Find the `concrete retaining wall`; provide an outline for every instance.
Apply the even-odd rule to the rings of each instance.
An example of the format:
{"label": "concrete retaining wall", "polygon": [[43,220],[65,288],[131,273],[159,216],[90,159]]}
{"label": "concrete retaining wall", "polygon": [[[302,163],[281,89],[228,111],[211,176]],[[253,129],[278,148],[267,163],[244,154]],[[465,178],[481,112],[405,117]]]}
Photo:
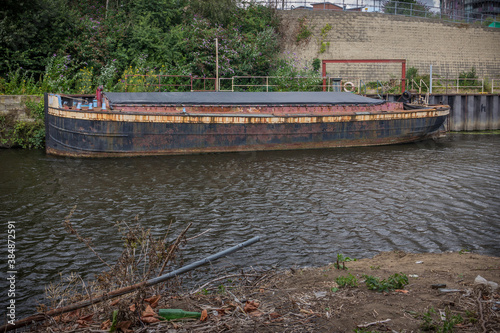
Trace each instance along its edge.
{"label": "concrete retaining wall", "polygon": [[[428,74],[430,65],[433,65],[433,73],[445,78],[457,78],[461,72],[469,72],[473,66],[479,78],[500,78],[500,28],[487,28],[466,24],[447,23],[437,20],[389,15],[377,13],[322,11],[290,11],[281,11],[283,39],[283,46],[286,52],[285,56],[292,55],[311,65],[313,58],[326,59],[407,59],[407,68],[412,67],[418,68],[420,74]],[[328,75],[345,78],[358,77],[366,81],[383,80],[401,77],[401,65],[391,64],[327,64]],[[297,43],[297,38],[300,28],[299,21],[312,32],[312,36]],[[326,50],[320,54],[322,42]],[[324,29],[329,25],[331,29]]]}
{"label": "concrete retaining wall", "polygon": [[0,116],[5,116],[10,115],[14,116],[14,120],[19,121],[29,121],[34,119],[29,117],[26,113],[25,103],[28,101],[32,101],[37,103],[41,100],[42,96],[26,95],[0,95]]}

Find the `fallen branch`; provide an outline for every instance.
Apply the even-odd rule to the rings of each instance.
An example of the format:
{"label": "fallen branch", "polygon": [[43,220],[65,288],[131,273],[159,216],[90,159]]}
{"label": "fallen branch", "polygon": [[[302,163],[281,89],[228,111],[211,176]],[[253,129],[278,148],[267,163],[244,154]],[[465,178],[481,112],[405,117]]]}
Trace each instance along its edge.
{"label": "fallen branch", "polygon": [[171,247],[164,261],[160,271],[159,274],[160,275],[162,274],[164,270],[166,265],[172,258],[174,254],[176,249],[177,249],[180,242],[184,237],[184,236],[193,223],[191,221],[186,228],[184,230],[177,238],[173,245]]}
{"label": "fallen branch", "polygon": [[362,325],[357,325],[358,328],[364,328],[374,325],[382,323],[385,323],[391,321],[391,319],[387,319],[385,320],[377,321],[369,323]]}

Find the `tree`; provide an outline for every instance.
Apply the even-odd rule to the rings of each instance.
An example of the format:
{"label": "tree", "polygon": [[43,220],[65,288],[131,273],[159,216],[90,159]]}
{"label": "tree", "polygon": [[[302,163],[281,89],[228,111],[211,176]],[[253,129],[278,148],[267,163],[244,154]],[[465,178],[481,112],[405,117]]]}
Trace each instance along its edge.
{"label": "tree", "polygon": [[429,8],[425,4],[420,2],[417,0],[400,0],[396,1],[394,0],[390,0],[383,5],[383,12],[389,14],[422,17],[426,17],[431,14]]}
{"label": "tree", "polygon": [[234,14],[238,7],[238,0],[189,0],[189,6],[193,13],[198,14],[207,19],[214,24],[218,24],[227,25],[231,20]]}
{"label": "tree", "polygon": [[68,33],[72,27],[73,17],[64,0],[25,0],[21,1],[11,0],[5,0],[0,11],[0,75],[21,67],[42,73],[47,57],[61,49],[68,38]]}

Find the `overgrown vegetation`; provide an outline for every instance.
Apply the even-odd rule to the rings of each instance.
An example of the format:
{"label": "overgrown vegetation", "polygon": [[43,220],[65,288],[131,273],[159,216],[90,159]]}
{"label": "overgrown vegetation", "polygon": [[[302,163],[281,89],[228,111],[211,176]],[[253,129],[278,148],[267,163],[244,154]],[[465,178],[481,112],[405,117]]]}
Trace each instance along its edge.
{"label": "overgrown vegetation", "polygon": [[329,31],[333,28],[332,27],[330,24],[326,24],[321,30],[320,37],[318,40],[319,46],[319,53],[324,53],[330,45],[330,42],[325,42],[325,40]]}
{"label": "overgrown vegetation", "polygon": [[298,30],[296,38],[296,43],[298,44],[302,42],[303,41],[308,41],[308,40],[312,35],[313,34],[310,28],[307,24],[307,20],[306,17],[303,17],[298,19],[299,27],[298,25]]}
{"label": "overgrown vegetation", "polygon": [[403,287],[408,284],[408,278],[405,274],[401,273],[396,273],[383,280],[373,276],[363,275],[366,284],[369,290],[374,290],[380,292],[384,292],[392,290],[404,288]]}
{"label": "overgrown vegetation", "polygon": [[4,147],[12,147],[19,146],[26,149],[39,149],[44,148],[45,142],[44,108],[44,107],[43,99],[38,103],[31,101],[26,101],[26,115],[34,120],[15,120],[15,114],[9,114],[0,116],[0,145]]}
{"label": "overgrown vegetation", "polygon": [[[99,84],[108,89],[122,91],[129,88],[139,90],[138,86],[147,86],[147,82],[136,82],[139,75],[149,74],[172,75],[191,75],[195,77],[215,77],[215,38],[219,43],[219,55],[220,75],[268,75],[274,59],[279,52],[277,29],[279,20],[272,9],[250,2],[243,5],[241,0],[148,0],[126,1],[104,0],[29,0],[21,3],[7,0],[0,10],[0,34],[6,38],[0,39],[0,94],[40,94],[44,92],[71,92],[86,93],[94,91]],[[176,82],[165,82],[165,84],[179,84]]]}

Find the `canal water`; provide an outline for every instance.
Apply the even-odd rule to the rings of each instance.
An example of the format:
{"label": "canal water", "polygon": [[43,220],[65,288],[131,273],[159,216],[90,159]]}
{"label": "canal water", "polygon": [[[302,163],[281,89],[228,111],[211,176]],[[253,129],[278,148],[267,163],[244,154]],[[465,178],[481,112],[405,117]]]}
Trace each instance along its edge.
{"label": "canal water", "polygon": [[251,267],[257,268],[323,265],[333,261],[338,252],[354,258],[370,257],[382,251],[439,252],[466,249],[479,253],[500,256],[500,135],[475,135],[451,134],[443,139],[412,144],[379,147],[321,150],[218,154],[109,159],[79,159],[48,156],[40,151],[0,150],[1,258],[1,315],[6,305],[7,221],[16,221],[16,301],[18,318],[31,314],[43,295],[46,285],[74,272],[86,279],[106,268],[87,248],[64,230],[63,221],[76,204],[71,221],[83,237],[90,237],[97,252],[110,264],[121,253],[122,245],[115,224],[116,220],[131,222],[137,217],[139,222],[160,236],[172,223],[172,239],[190,222],[194,223],[188,236],[209,230],[205,235],[188,242],[183,255],[186,264],[256,236],[262,236],[262,241],[218,263],[196,272],[190,278],[194,284],[206,281],[207,275],[220,270],[234,271]]}

